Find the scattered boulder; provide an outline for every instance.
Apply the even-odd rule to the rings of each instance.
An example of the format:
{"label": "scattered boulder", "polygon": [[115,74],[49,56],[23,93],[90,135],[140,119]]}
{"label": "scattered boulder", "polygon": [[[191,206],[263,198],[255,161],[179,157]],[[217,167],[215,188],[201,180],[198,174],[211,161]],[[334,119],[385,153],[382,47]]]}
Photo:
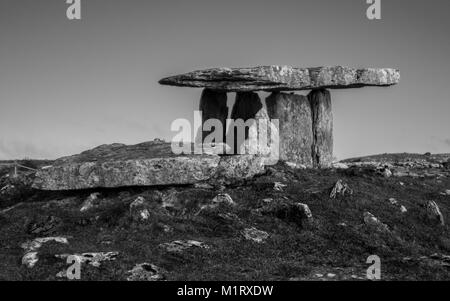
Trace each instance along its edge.
{"label": "scattered boulder", "polygon": [[407,209],[404,205],[401,205],[400,208],[400,212],[403,213],[407,213],[408,210]]}
{"label": "scattered boulder", "polygon": [[311,220],[313,219],[313,216],[311,211],[308,205],[301,203],[296,203],[295,205],[306,219]]}
{"label": "scattered boulder", "polygon": [[288,186],[287,185],[279,182],[275,182],[274,185],[274,190],[277,191],[281,191],[279,192],[283,191],[284,188]]}
{"label": "scattered boulder", "polygon": [[81,209],[80,207],[80,212],[85,212],[90,210],[98,206],[99,202],[99,197],[102,195],[99,193],[93,193],[89,195],[89,196],[83,203]]}
{"label": "scattered boulder", "polygon": [[236,206],[236,204],[233,200],[230,195],[225,193],[226,194],[219,194],[212,200],[213,204],[218,204],[216,205],[223,204],[231,206]]}
{"label": "scattered boulder", "polygon": [[237,205],[236,204],[233,200],[230,195],[226,194],[218,194],[211,202],[211,204],[207,204],[200,207],[200,209],[197,214],[197,215],[201,213],[201,212],[214,210],[220,207],[234,207]]}
{"label": "scattered boulder", "polygon": [[209,249],[210,247],[202,242],[191,240],[183,241],[185,240],[178,240],[169,243],[165,243],[158,245],[162,248],[168,252],[173,253],[182,253],[182,252],[191,248]]}
{"label": "scattered boulder", "polygon": [[387,178],[391,177],[393,174],[388,168],[386,168],[382,171],[382,175]]}
{"label": "scattered boulder", "polygon": [[35,266],[39,259],[38,255],[38,251],[42,246],[44,244],[50,242],[55,242],[64,244],[68,244],[68,242],[67,238],[63,237],[44,237],[42,238],[37,238],[33,240],[29,241],[26,242],[21,245],[21,248],[25,250],[25,254],[22,258],[22,264],[28,267],[29,268],[31,268]]}
{"label": "scattered boulder", "polygon": [[391,205],[397,206],[398,205],[398,201],[394,198],[390,198],[389,201]]}
{"label": "scattered boulder", "polygon": [[145,263],[141,263],[143,264],[137,264],[133,269],[128,271],[129,276],[127,277],[127,281],[160,281],[165,280],[164,271],[160,268],[153,264]]}
{"label": "scattered boulder", "polygon": [[377,219],[374,215],[369,212],[365,212],[364,215],[364,221],[366,225],[371,227],[375,229],[380,232],[389,232],[389,230],[388,226]]}
{"label": "scattered boulder", "polygon": [[401,213],[405,213],[407,212],[407,208],[403,205],[399,204],[399,203],[395,198],[391,198],[388,200],[391,205],[399,208],[399,209]]}
{"label": "scattered boulder", "polygon": [[253,227],[252,228],[248,228],[242,231],[242,235],[243,235],[245,239],[253,241],[257,243],[261,243],[265,241],[269,236],[269,235],[267,232],[259,230]]}
{"label": "scattered boulder", "polygon": [[436,202],[432,201],[428,201],[426,205],[426,209],[427,217],[432,221],[434,221],[438,223],[443,226],[445,225],[445,223],[443,215],[439,207]]}
{"label": "scattered boulder", "polygon": [[348,164],[340,162],[336,162],[332,164],[332,167],[335,169],[347,169],[349,168]]}
{"label": "scattered boulder", "polygon": [[390,86],[398,83],[400,79],[400,74],[398,70],[386,68],[382,69],[369,68],[359,69],[351,68],[340,66],[331,67],[301,68],[286,66],[259,66],[250,68],[217,68],[195,71],[162,79],[158,83],[165,85],[204,88],[220,91],[233,92],[260,91],[273,91],[277,92],[282,91],[307,90],[325,88],[352,88],[368,86]]}
{"label": "scattered boulder", "polygon": [[63,254],[55,255],[55,257],[61,259],[66,260],[69,256],[73,256],[76,260],[77,262],[82,263],[86,263],[92,266],[96,267],[100,267],[102,262],[107,261],[115,261],[119,254],[119,252],[91,252],[93,253],[71,254]]}
{"label": "scattered boulder", "polygon": [[338,180],[331,190],[330,194],[330,198],[333,199],[334,199],[339,195],[343,197],[347,195],[351,195],[353,194],[353,190],[345,183],[341,180]]}
{"label": "scattered boulder", "polygon": [[450,190],[446,190],[445,192],[441,193],[441,195],[448,196],[450,196]]}
{"label": "scattered boulder", "polygon": [[284,201],[277,201],[268,203],[264,206],[255,210],[258,214],[267,215],[273,216],[282,220],[289,223],[293,223],[299,226],[303,226],[305,222],[310,222],[314,219],[311,211],[308,205],[301,203],[292,203]]}
{"label": "scattered boulder", "polygon": [[57,217],[53,216],[49,216],[33,221],[27,224],[26,229],[27,229],[27,233],[39,236],[47,236],[55,233],[58,229],[63,223],[61,219]]}
{"label": "scattered boulder", "polygon": [[33,268],[39,260],[38,256],[38,252],[27,252],[22,258],[22,264],[28,267],[29,268]]}

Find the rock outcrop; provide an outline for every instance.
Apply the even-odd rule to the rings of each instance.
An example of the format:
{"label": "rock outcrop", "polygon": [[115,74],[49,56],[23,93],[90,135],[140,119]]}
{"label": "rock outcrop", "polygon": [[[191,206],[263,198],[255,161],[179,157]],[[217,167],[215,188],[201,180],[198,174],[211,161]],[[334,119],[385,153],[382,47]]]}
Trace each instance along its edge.
{"label": "rock outcrop", "polygon": [[38,253],[39,249],[45,244],[49,242],[55,242],[64,244],[68,244],[67,238],[63,237],[45,237],[41,238],[37,238],[31,241],[27,241],[20,246],[25,250],[25,254],[22,258],[22,264],[29,268],[33,268],[39,260]]}
{"label": "rock outcrop", "polygon": [[357,88],[367,86],[390,86],[398,83],[400,79],[400,73],[397,69],[383,68],[379,69],[373,68],[358,69],[340,66],[330,67],[304,68],[299,68],[287,66],[260,66],[251,68],[216,68],[191,72],[162,79],[159,83],[164,85],[207,88],[212,90],[232,92],[265,91],[285,91],[308,90],[323,88],[333,89],[352,88]]}
{"label": "rock outcrop", "polygon": [[32,188],[43,190],[77,190],[84,189],[141,186],[180,185],[192,184],[210,181],[215,182],[219,180],[228,183],[250,178],[264,171],[264,165],[260,157],[248,155],[242,156],[230,156],[220,157],[214,154],[186,155],[177,155],[173,154],[170,143],[158,142],[143,143],[132,146],[120,144],[104,145],[77,155],[56,160],[53,165],[44,169],[40,169],[37,173]]}
{"label": "rock outcrop", "polygon": [[143,264],[138,264],[129,271],[128,272],[129,276],[127,277],[127,281],[161,281],[165,280],[164,271],[164,270],[153,264],[145,263],[141,263]]}
{"label": "rock outcrop", "polygon": [[44,190],[71,190],[103,187],[108,188],[130,186],[140,186],[188,184],[206,180],[213,176],[220,160],[219,156],[209,155],[181,155],[177,156],[173,154],[169,143],[151,142],[132,146],[127,146],[122,144],[104,145],[77,155],[57,160],[52,167],[38,171],[32,187]]}

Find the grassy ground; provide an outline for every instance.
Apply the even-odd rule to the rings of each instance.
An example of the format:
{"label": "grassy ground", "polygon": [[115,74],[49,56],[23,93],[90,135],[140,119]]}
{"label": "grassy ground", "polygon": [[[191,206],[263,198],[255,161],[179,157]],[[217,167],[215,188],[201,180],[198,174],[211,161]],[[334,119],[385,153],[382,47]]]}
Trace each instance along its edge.
{"label": "grassy ground", "polygon": [[[450,187],[450,177],[417,179],[409,178],[385,178],[370,171],[361,169],[339,170],[293,170],[281,165],[270,169],[267,174],[233,187],[227,187],[223,192],[229,194],[238,205],[234,208],[224,208],[204,214],[196,214],[200,205],[209,203],[220,191],[190,187],[177,187],[176,206],[171,210],[162,210],[157,191],[167,193],[163,188],[135,188],[100,191],[101,199],[99,207],[87,212],[80,212],[81,204],[93,191],[59,193],[28,190],[0,196],[0,207],[4,208],[23,202],[13,209],[0,215],[0,280],[56,280],[56,274],[67,266],[65,262],[55,258],[54,254],[69,253],[119,251],[119,257],[114,261],[104,263],[99,268],[82,265],[82,280],[124,280],[133,265],[145,262],[152,263],[164,269],[166,278],[172,280],[317,280],[316,274],[334,273],[337,280],[351,279],[352,275],[365,278],[368,256],[377,255],[381,258],[382,280],[450,280],[450,270],[438,264],[418,260],[404,261],[404,257],[417,258],[435,253],[450,254],[450,239],[448,227],[439,226],[426,218],[424,204],[429,200],[435,200],[446,218],[450,212],[450,196],[439,195]],[[30,269],[21,264],[23,253],[20,244],[37,236],[29,232],[30,224],[46,219],[50,216],[58,217],[59,223],[52,230],[38,236],[64,236],[69,238],[69,245],[47,243],[39,251],[39,261],[35,267]],[[265,205],[270,197],[273,204],[302,202],[309,205],[315,220],[310,224],[293,214],[259,214],[257,209]],[[170,253],[157,246],[162,243],[190,239],[201,241],[209,245],[209,249],[192,248],[179,254]],[[147,222],[133,221],[128,205],[139,196],[143,196],[153,209]],[[260,244],[244,239],[240,231],[251,226],[271,234],[265,242]],[[363,215],[364,211],[369,211],[390,227],[390,233],[379,232],[364,224]],[[329,198],[330,189],[340,178],[353,189],[354,194],[333,200]],[[388,198],[395,198],[409,210],[403,215],[399,209],[388,202]],[[273,189],[273,182],[281,182],[287,185],[281,192]],[[229,213],[229,219],[223,217],[223,213]]]}

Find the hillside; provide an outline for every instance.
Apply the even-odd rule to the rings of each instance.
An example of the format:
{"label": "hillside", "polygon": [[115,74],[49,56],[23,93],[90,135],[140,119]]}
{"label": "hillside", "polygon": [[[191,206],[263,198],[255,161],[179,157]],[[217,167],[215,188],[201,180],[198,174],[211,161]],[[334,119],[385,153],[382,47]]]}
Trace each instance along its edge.
{"label": "hillside", "polygon": [[[430,208],[429,200],[438,205],[443,218],[447,220],[450,213],[450,169],[443,167],[407,167],[410,174],[387,175],[369,166],[354,166],[325,170],[294,169],[283,164],[268,168],[265,174],[232,186],[216,187],[206,185],[166,187],[138,187],[119,189],[102,189],[67,192],[47,192],[30,189],[31,178],[10,179],[3,177],[0,182],[0,188],[8,186],[0,195],[0,280],[49,280],[66,279],[56,275],[68,267],[65,259],[68,254],[77,254],[87,262],[82,264],[81,280],[123,280],[129,279],[174,280],[365,280],[368,266],[366,260],[371,254],[381,257],[381,280],[450,280],[449,260],[450,248],[449,229]],[[48,242],[37,248],[36,244],[20,245],[44,237],[61,237],[68,241]],[[38,260],[33,267],[27,267],[30,261],[22,257],[35,251]],[[330,197],[331,190],[340,179],[342,185],[335,198]],[[118,252],[114,253],[79,255],[87,252]],[[374,161],[371,157],[347,162]],[[132,271],[134,266],[148,263]]]}

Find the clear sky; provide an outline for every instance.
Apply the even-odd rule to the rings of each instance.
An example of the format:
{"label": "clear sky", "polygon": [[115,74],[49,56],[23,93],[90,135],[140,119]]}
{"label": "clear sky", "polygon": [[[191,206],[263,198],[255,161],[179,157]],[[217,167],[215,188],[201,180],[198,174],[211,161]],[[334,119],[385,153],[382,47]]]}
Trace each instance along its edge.
{"label": "clear sky", "polygon": [[[128,0],[82,0],[82,21],[68,21],[65,0],[0,0],[0,159],[31,157],[52,159],[60,156],[74,154],[101,144],[117,142],[131,144],[161,138],[168,140],[175,134],[170,131],[170,124],[176,118],[193,119],[193,112],[198,106],[201,90],[162,86],[157,83],[160,78],[193,70],[219,66],[242,67],[273,64],[306,67],[329,65],[392,67],[401,69],[402,80],[398,86],[387,88],[372,88],[332,91],[335,132],[335,155],[341,159],[354,156],[388,152],[450,152],[450,103],[449,99],[450,47],[450,0],[382,0],[382,21],[369,21],[366,17],[366,0]],[[231,103],[235,95],[229,94]]]}

